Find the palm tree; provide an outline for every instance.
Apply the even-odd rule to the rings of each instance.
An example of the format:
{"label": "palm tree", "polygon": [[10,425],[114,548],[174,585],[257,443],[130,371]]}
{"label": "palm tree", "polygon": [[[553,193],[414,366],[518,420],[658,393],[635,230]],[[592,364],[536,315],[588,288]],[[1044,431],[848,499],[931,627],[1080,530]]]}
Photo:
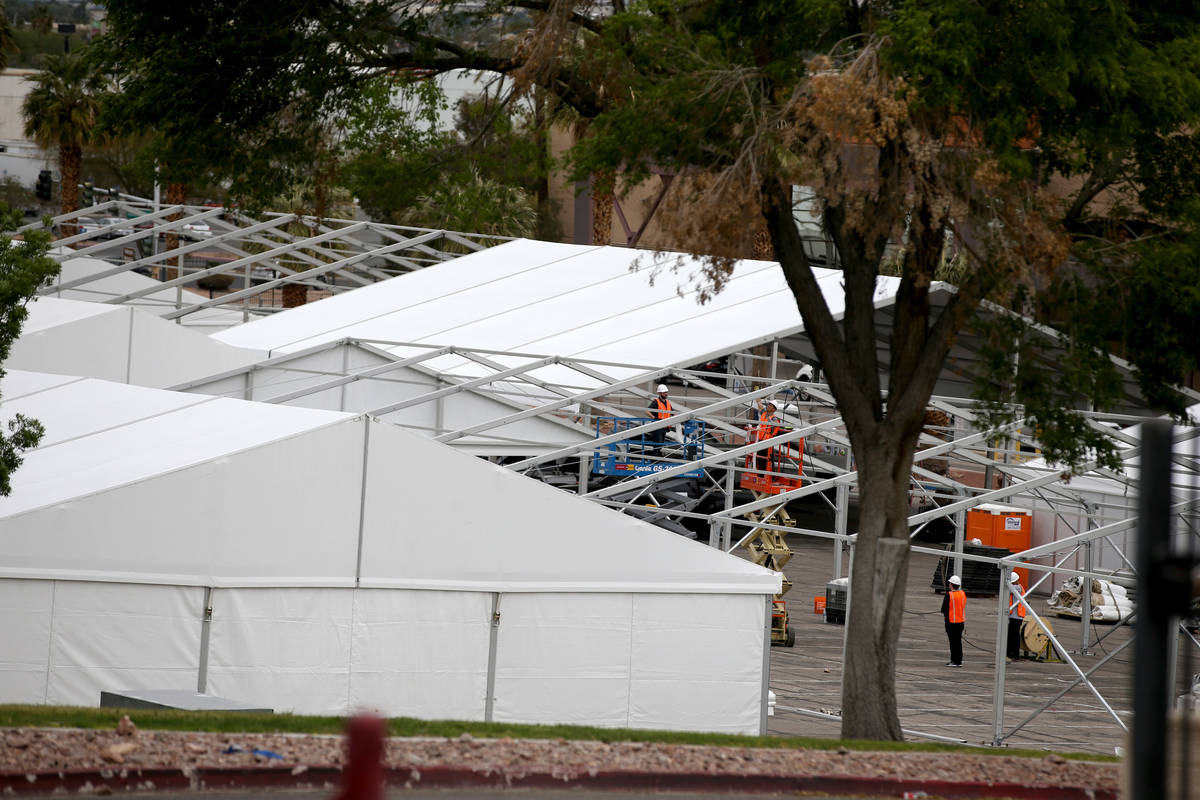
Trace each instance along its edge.
{"label": "palm tree", "polygon": [[64,214],[77,210],[82,145],[91,140],[99,109],[99,97],[103,84],[102,78],[79,54],[46,55],[42,71],[30,79],[37,85],[24,99],[22,110],[25,121],[25,134],[46,150],[58,145],[61,176],[61,209]]}
{"label": "palm tree", "polygon": [[6,69],[9,62],[9,52],[17,48],[12,32],[12,27],[7,16],[4,12],[5,8],[4,4],[0,1],[0,70]]}

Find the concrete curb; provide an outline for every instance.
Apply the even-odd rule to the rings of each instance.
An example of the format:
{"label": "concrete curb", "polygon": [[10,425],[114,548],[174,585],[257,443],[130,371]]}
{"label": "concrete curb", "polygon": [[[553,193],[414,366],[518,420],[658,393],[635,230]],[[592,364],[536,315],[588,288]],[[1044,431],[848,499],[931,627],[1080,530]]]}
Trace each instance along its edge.
{"label": "concrete curb", "polygon": [[[939,798],[1013,798],[1017,800],[1118,800],[1118,791],[1075,787],[1029,786],[1012,783],[991,783],[824,775],[755,775],[607,770],[583,773],[521,772],[485,772],[456,767],[388,768],[385,775],[390,788],[580,789],[626,791],[678,791],[757,794],[790,794],[799,792],[896,797],[921,793]],[[343,770],[337,766],[305,766],[201,767],[188,768],[152,768],[76,769],[34,772],[0,771],[0,795],[95,794],[165,790],[261,789],[301,789],[332,790],[339,784]]]}

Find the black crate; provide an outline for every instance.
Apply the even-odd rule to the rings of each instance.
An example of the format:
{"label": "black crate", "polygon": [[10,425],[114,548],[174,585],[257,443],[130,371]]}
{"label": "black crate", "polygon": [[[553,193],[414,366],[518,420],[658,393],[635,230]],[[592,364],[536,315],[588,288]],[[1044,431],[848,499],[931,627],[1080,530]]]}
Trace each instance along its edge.
{"label": "black crate", "polygon": [[847,589],[848,579],[843,578],[828,582],[826,589],[825,622],[831,624],[845,624],[847,601]]}
{"label": "black crate", "polygon": [[[996,596],[1000,588],[1000,571],[995,564],[973,561],[964,561],[961,578],[963,591],[970,596]],[[930,585],[936,593],[942,593],[953,568],[953,556],[940,558]],[[964,544],[963,553],[985,556],[993,558],[1000,558],[1011,554],[1008,549],[981,545]],[[952,545],[948,545],[946,550],[952,550]]]}

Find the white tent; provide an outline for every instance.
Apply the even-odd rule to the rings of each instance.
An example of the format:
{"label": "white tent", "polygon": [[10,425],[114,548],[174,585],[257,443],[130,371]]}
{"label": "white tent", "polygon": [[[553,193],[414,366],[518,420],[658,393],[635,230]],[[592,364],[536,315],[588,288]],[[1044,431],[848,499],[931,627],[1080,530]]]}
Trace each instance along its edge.
{"label": "white tent", "polygon": [[214,694],[294,712],[335,714],[370,706],[390,715],[759,733],[765,722],[767,601],[780,587],[779,575],[364,416],[167,392],[96,380],[13,372],[4,380],[0,422],[19,412],[41,419],[48,434],[13,477],[13,493],[0,501],[0,642],[0,702],[94,704],[104,689],[205,689]]}
{"label": "white tent", "polygon": [[[85,256],[75,256],[63,259],[60,272],[51,285],[51,289],[41,295],[98,303],[108,303],[130,294],[141,295],[125,301],[120,304],[139,308],[156,315],[168,314],[181,307],[191,306],[208,299],[208,295],[188,288],[154,288],[162,285],[157,279],[115,266],[104,260]],[[203,309],[179,319],[183,325],[208,333],[240,324],[248,318],[238,306]],[[154,290],[144,295],[140,294],[146,290]]]}
{"label": "white tent", "polygon": [[[649,265],[654,253],[625,248],[582,246],[527,240],[516,240],[313,304],[213,334],[219,341],[280,354],[347,337],[394,342],[448,344],[651,365],[691,364],[707,357],[760,343],[802,328],[800,316],[777,262],[741,260],[723,291],[704,306],[697,303],[695,289],[679,292],[699,263],[685,256],[683,272],[662,274],[651,283],[646,271],[630,270],[637,260]],[[832,310],[839,314],[843,295],[839,270],[814,269]],[[890,297],[899,279],[880,278],[879,299]]]}
{"label": "white tent", "polygon": [[[528,385],[510,391],[466,390],[445,395],[432,402],[408,402],[446,388],[454,376],[417,362],[400,365],[396,357],[378,346],[350,340],[341,340],[172,387],[190,392],[338,411],[367,412],[412,431],[430,436],[505,417],[539,402],[527,393]],[[527,417],[455,440],[454,447],[479,456],[522,456],[592,439],[592,431],[574,423],[566,410],[557,416]],[[341,376],[354,376],[355,380],[341,381]]]}
{"label": "white tent", "polygon": [[29,306],[29,314],[5,364],[6,368],[79,375],[159,388],[163,388],[203,375],[208,375],[258,362],[264,357],[261,352],[226,345],[198,332],[166,321],[138,308],[39,296]]}

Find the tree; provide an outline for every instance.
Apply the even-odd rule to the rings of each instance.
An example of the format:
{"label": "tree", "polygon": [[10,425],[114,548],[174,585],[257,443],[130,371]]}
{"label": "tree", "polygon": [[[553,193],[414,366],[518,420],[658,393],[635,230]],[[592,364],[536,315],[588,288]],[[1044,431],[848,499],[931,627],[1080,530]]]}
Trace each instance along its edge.
{"label": "tree", "polygon": [[61,175],[61,211],[66,214],[78,209],[78,191],[83,145],[92,137],[99,108],[99,95],[103,86],[103,78],[94,70],[91,61],[78,54],[46,56],[42,70],[32,78],[35,85],[23,102],[22,111],[25,122],[25,133],[46,150],[57,145]]}
{"label": "tree", "polygon": [[0,2],[0,70],[7,69],[9,62],[9,53],[17,48],[13,35],[12,27],[8,18],[4,4]]}
{"label": "tree", "polygon": [[[349,154],[343,170],[345,183],[372,216],[395,223],[510,236],[527,236],[550,228],[548,202],[537,205],[546,171],[541,155],[547,145],[534,128],[532,115],[512,109],[487,93],[462,98],[456,106],[454,130],[440,130],[440,112],[446,110],[443,95],[434,82],[424,79],[398,81],[381,79],[365,103],[352,114],[344,149]],[[397,95],[408,102],[396,103]]]}
{"label": "tree", "polygon": [[[59,273],[59,264],[47,256],[51,240],[49,231],[44,229],[24,233],[23,241],[15,241],[11,235],[0,235],[0,366],[6,360],[28,314],[27,304],[46,281]],[[0,430],[0,495],[7,496],[11,493],[10,477],[21,464],[23,453],[37,445],[45,431],[37,420],[18,414],[7,425],[7,431]],[[0,205],[0,230],[11,231],[21,225],[21,214]],[[5,374],[0,367],[0,379]]]}
{"label": "tree", "polygon": [[[122,40],[134,53],[166,53],[144,77],[182,118],[212,134],[212,110],[202,102],[204,120],[182,107],[208,87],[230,85],[228,117],[274,115],[277,96],[353,97],[366,80],[394,71],[480,69],[510,75],[517,91],[546,91],[588,125],[571,158],[575,177],[621,175],[623,186],[663,169],[678,176],[659,220],[677,247],[705,256],[704,292],[719,291],[734,261],[767,241],[784,272],[846,423],[858,467],[861,516],[854,567],[843,702],[844,737],[900,739],[893,671],[908,557],[907,496],[914,451],[935,380],[953,343],[984,299],[1011,312],[987,330],[992,347],[977,378],[996,421],[1017,401],[1040,431],[1046,455],[1067,465],[1090,459],[1113,465],[1112,447],[1071,410],[1110,402],[1115,371],[1104,353],[1114,348],[1134,364],[1145,398],[1168,412],[1180,413],[1182,400],[1168,388],[1197,366],[1196,176],[1185,166],[1200,156],[1200,13],[1189,3],[1085,5],[1068,0],[1009,3],[1002,0],[639,0],[614,0],[603,13],[585,2],[491,2],[472,14],[447,1],[311,5],[275,1],[266,17],[285,19],[298,43],[276,61],[270,52],[244,87],[215,55],[231,48],[227,64],[261,51],[254,41],[236,41],[243,2],[212,0],[190,6],[218,23],[165,24],[133,0],[117,0],[109,19],[155,30]],[[837,246],[844,274],[845,311],[836,318],[818,288],[792,217],[791,188],[810,185],[821,203],[824,227]],[[952,241],[963,278],[947,306],[934,308],[928,288]],[[471,35],[489,15],[531,9],[530,25],[517,40]],[[901,277],[891,328],[876,328],[875,289],[880,272],[893,268]],[[1072,338],[1052,351],[1022,322],[1027,316],[1061,324]],[[1093,313],[1105,292],[1123,315]],[[1144,325],[1151,308],[1162,325]]]}
{"label": "tree", "polygon": [[[1181,413],[1182,398],[1168,390],[1197,365],[1194,219],[1153,205],[1149,186],[1136,182],[1171,143],[1190,154],[1200,153],[1193,132],[1200,117],[1199,16],[1190,6],[1144,8],[1125,3],[1083,7],[1067,0],[1020,4],[944,0],[892,3],[717,2],[643,4],[606,24],[601,48],[622,99],[597,114],[575,155],[577,178],[607,167],[644,175],[651,165],[677,170],[679,190],[663,221],[686,250],[706,255],[708,285],[717,290],[758,229],[767,231],[845,421],[857,464],[861,514],[853,569],[843,694],[843,737],[902,739],[895,703],[894,669],[908,559],[907,496],[913,457],[928,401],[951,346],[985,299],[1013,311],[990,328],[992,349],[977,380],[996,421],[1021,402],[1023,416],[1038,427],[1047,458],[1069,466],[1090,460],[1115,467],[1113,448],[1072,409],[1106,406],[1119,382],[1105,352],[1114,341],[1136,365],[1146,400],[1167,411]],[[838,320],[824,301],[792,217],[791,186],[810,185],[822,203],[824,227],[837,245],[844,275],[845,312]],[[943,309],[932,306],[928,290],[952,236],[970,265],[955,295]],[[876,278],[887,267],[889,243],[900,247],[900,281],[891,329],[876,328]],[[1161,310],[1152,346],[1138,341],[1137,309],[1089,318],[1107,292],[1110,300],[1140,292],[1139,306]],[[1022,317],[1041,315],[1070,326],[1066,349],[1030,331]],[[1193,175],[1170,186],[1196,200]],[[1152,239],[1130,234],[1134,218]]]}
{"label": "tree", "polygon": [[41,4],[36,4],[33,9],[30,20],[31,27],[39,34],[46,35],[50,33],[53,27],[54,21],[53,13],[47,5]]}

